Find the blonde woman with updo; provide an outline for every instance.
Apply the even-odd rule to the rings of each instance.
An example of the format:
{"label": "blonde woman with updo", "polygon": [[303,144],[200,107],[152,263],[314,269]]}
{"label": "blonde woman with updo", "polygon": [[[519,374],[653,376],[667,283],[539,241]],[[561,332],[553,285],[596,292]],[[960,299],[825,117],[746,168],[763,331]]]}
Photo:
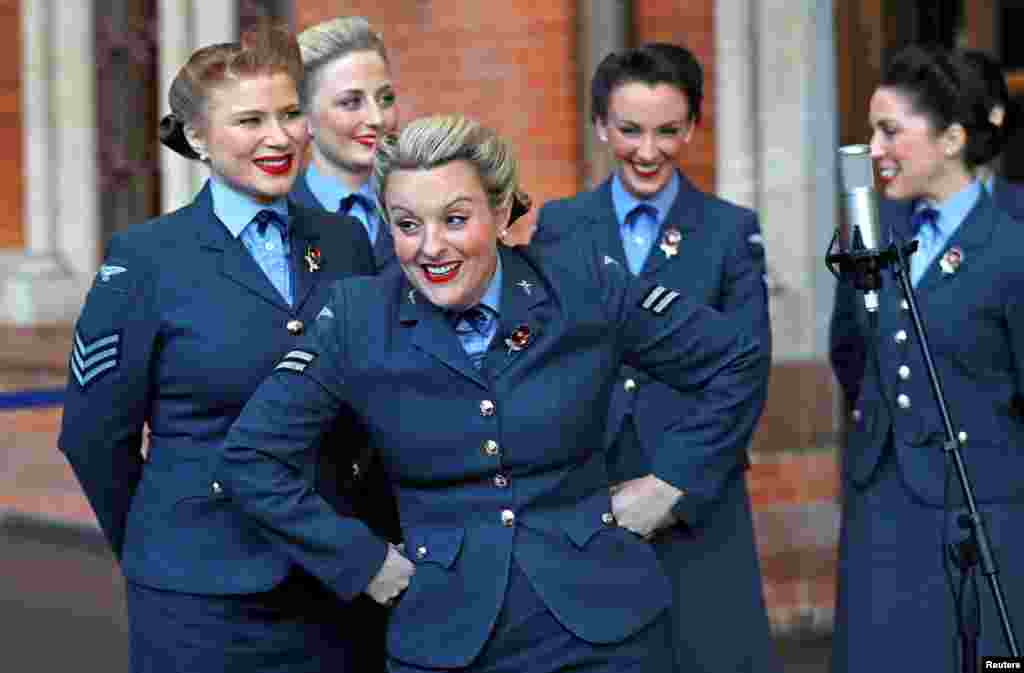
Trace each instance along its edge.
{"label": "blonde woman with updo", "polygon": [[[669,490],[650,490],[635,507],[613,515],[604,436],[610,394],[623,361],[680,390],[704,392],[700,424],[683,406],[664,422],[688,425],[692,445],[732,445],[751,430],[764,357],[755,343],[713,310],[696,305],[676,290],[634,278],[582,236],[538,249],[501,244],[512,219],[524,211],[513,148],[494,132],[463,116],[416,119],[376,151],[375,178],[382,215],[392,234],[399,272],[337,282],[323,316],[253,396],[223,444],[215,478],[233,502],[272,533],[278,547],[342,596],[361,578],[368,595],[392,607],[387,636],[388,668],[393,673],[432,671],[621,673],[673,671],[667,631],[671,588],[648,538],[671,517],[675,500]],[[292,465],[342,413],[353,414],[364,424],[396,491],[405,549],[388,544],[355,518],[338,518],[310,493],[310,479]],[[653,458],[671,479],[685,468],[687,454],[672,447]]]}
{"label": "blonde woman with updo", "polygon": [[363,232],[373,247],[378,269],[394,264],[394,249],[390,233],[377,210],[372,171],[375,149],[396,131],[398,122],[396,95],[389,61],[382,36],[362,17],[342,17],[320,23],[305,30],[298,36],[305,72],[305,80],[301,91],[312,141],[310,164],[296,181],[291,197],[304,206],[350,215],[360,221]]}
{"label": "blonde woman with updo", "polygon": [[[372,253],[365,237],[347,222],[287,201],[309,140],[296,85],[303,75],[298,46],[290,34],[264,26],[233,42],[199,48],[178,73],[168,95],[172,112],[161,124],[162,140],[174,151],[209,168],[209,180],[192,202],[179,210],[118,232],[112,239],[77,322],[59,445],[78,477],[126,579],[130,669],[134,673],[337,673],[356,670],[350,659],[361,621],[359,607],[348,603],[371,577],[348,576],[349,591],[325,588],[276,542],[274,533],[236,507],[214,475],[219,444],[251,394],[323,311],[332,282],[350,275],[373,273]],[[291,464],[315,484],[308,498],[328,497],[316,473],[315,445]],[[383,559],[384,545],[356,549],[368,566]],[[148,428],[148,451],[142,456],[144,428]]]}

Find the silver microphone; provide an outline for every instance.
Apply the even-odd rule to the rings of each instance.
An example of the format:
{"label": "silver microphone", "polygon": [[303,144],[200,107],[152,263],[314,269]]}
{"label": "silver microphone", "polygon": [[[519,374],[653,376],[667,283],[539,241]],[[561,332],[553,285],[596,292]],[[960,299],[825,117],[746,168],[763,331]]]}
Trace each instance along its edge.
{"label": "silver microphone", "polygon": [[848,269],[852,274],[855,286],[864,292],[864,304],[867,311],[873,313],[878,310],[878,292],[881,282],[880,269],[883,265],[887,247],[882,241],[877,195],[874,188],[874,172],[869,145],[844,145],[838,149],[843,209],[847,226],[839,230],[839,247],[841,255],[850,261]]}

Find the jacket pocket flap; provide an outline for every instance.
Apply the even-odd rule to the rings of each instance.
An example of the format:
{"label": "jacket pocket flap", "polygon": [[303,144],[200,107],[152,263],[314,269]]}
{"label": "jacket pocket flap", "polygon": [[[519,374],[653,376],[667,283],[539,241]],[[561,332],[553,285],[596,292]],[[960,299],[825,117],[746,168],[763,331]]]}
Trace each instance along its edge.
{"label": "jacket pocket flap", "polygon": [[456,528],[433,528],[421,527],[407,530],[405,554],[416,563],[435,563],[446,569],[451,568],[457,558],[464,539],[464,529],[460,527]]}
{"label": "jacket pocket flap", "polygon": [[562,526],[570,539],[576,547],[582,548],[600,531],[615,524],[611,511],[611,499],[608,491],[602,490],[588,497],[570,509],[566,509],[562,521]]}

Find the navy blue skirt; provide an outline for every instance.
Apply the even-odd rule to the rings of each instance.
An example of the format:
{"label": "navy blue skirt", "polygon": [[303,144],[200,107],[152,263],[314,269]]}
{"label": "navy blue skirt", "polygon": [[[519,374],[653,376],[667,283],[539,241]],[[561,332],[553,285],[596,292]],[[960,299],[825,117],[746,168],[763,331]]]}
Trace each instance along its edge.
{"label": "navy blue skirt", "polygon": [[[955,606],[950,583],[959,591],[964,577],[943,548],[943,541],[955,543],[966,537],[956,520],[965,510],[957,507],[948,512],[920,501],[905,484],[892,443],[886,448],[872,483],[863,491],[845,484],[839,562],[839,579],[832,661],[833,673],[913,670],[957,673],[961,670]],[[1000,577],[1019,639],[1024,617],[1024,503],[1003,503],[980,505],[1000,566]],[[962,604],[968,624],[980,624],[981,635],[977,656],[996,656],[1008,654],[987,580],[975,569],[976,580],[967,580]],[[957,496],[960,486],[951,471],[951,496]]]}
{"label": "navy blue skirt", "polygon": [[129,624],[129,659],[131,673],[315,673],[382,672],[384,668],[384,636],[385,618],[383,610],[362,597],[351,603],[343,603],[307,573],[296,570],[284,581],[268,592],[239,595],[201,595],[164,591],[128,581],[126,589]]}

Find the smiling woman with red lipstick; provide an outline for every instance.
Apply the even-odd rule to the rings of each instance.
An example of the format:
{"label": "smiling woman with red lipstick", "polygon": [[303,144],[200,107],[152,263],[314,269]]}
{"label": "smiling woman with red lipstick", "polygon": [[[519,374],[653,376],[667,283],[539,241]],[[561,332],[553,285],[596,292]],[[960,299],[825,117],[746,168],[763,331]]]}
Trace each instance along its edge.
{"label": "smiling woman with red lipstick", "polygon": [[[976,178],[977,170],[998,154],[1005,141],[1004,130],[993,121],[985,79],[961,52],[910,45],[890,60],[870,101],[871,150],[889,203],[880,210],[884,239],[916,240],[919,248],[910,258],[909,275],[951,417],[996,554],[1012,623],[1024,623],[1024,535],[1024,346],[1024,228],[999,208]],[[976,670],[978,657],[1007,655],[995,603],[977,565],[970,563],[973,548],[961,521],[965,510],[945,441],[945,425],[930,387],[926,361],[912,323],[910,309],[892,269],[884,269],[879,309],[871,320],[853,286],[840,285],[832,325],[832,364],[847,390],[856,393],[842,467],[843,490],[838,589],[832,668],[835,672],[910,669],[944,671]],[[846,362],[847,354],[861,352],[867,356]]]}
{"label": "smiling woman with red lipstick", "polygon": [[[609,54],[599,66],[592,81],[591,96],[595,131],[617,159],[613,175],[596,189],[544,205],[539,215],[534,243],[540,245],[583,229],[597,238],[606,254],[636,276],[685,290],[690,297],[724,313],[734,320],[737,330],[756,337],[767,358],[756,413],[763,407],[771,345],[763,240],[755,213],[700,191],[676,166],[689,147],[701,117],[703,68],[689,50],[675,44],[653,43]],[[774,653],[764,601],[749,499],[744,474],[748,464],[746,440],[734,445],[700,449],[690,457],[679,521],[654,541],[654,547],[673,582],[672,639],[678,670],[742,670],[757,673],[776,673],[781,667]],[[649,458],[661,445],[689,444],[687,436],[663,421],[679,407],[700,408],[701,400],[686,396],[628,367],[622,368],[609,410],[610,470],[616,482],[616,498],[625,503],[660,480]],[[715,611],[692,610],[693,604],[716,604]]]}
{"label": "smiling woman with red lipstick", "polygon": [[[364,236],[334,216],[306,210],[286,201],[308,140],[295,83],[303,77],[298,45],[287,32],[264,27],[244,35],[240,42],[214,45],[196,51],[175,77],[168,99],[173,112],[161,124],[162,141],[175,152],[208,165],[211,178],[192,203],[172,213],[116,233],[77,322],[59,444],[74,469],[125,576],[131,673],[309,673],[384,670],[379,627],[365,640],[361,630],[367,605],[341,601],[271,545],[265,532],[235,508],[211,474],[220,441],[251,393],[324,307],[331,283],[348,275],[373,273],[372,253]],[[297,468],[317,477],[317,497],[345,507],[350,490],[319,476],[315,450]],[[364,640],[376,648],[369,660],[353,660]],[[355,430],[342,420],[336,431],[351,439]],[[339,445],[332,456],[351,468]],[[141,452],[147,427],[148,449]]]}
{"label": "smiling woman with red lipstick", "polygon": [[[648,539],[671,518],[680,493],[669,484],[633,496],[637,506],[614,509],[602,439],[609,397],[622,360],[679,390],[703,391],[702,408],[678,407],[662,420],[685,431],[690,445],[658,447],[659,472],[674,483],[685,473],[689,449],[742,442],[752,432],[764,352],[715,312],[658,283],[636,279],[583,235],[546,248],[508,247],[499,242],[517,208],[517,165],[511,147],[498,134],[462,116],[415,119],[377,153],[375,175],[402,272],[341,281],[328,305],[333,317],[318,320],[308,339],[287,356],[247,405],[222,447],[222,459],[213,474],[230,498],[272,534],[275,543],[339,593],[360,581],[374,599],[394,606],[387,626],[390,673],[456,672],[608,673],[676,671],[666,640],[671,588]],[[388,547],[354,518],[339,523],[309,492],[308,478],[291,464],[341,412],[353,412],[363,421],[395,487],[407,557]]]}
{"label": "smiling woman with red lipstick", "polygon": [[298,37],[306,75],[302,95],[312,140],[312,156],[308,167],[296,182],[292,197],[303,206],[348,214],[360,221],[373,248],[379,269],[394,263],[394,251],[390,233],[378,214],[372,179],[373,158],[376,147],[396,131],[398,120],[396,97],[387,55],[382,38],[363,17],[341,17],[315,25],[303,31]]}

